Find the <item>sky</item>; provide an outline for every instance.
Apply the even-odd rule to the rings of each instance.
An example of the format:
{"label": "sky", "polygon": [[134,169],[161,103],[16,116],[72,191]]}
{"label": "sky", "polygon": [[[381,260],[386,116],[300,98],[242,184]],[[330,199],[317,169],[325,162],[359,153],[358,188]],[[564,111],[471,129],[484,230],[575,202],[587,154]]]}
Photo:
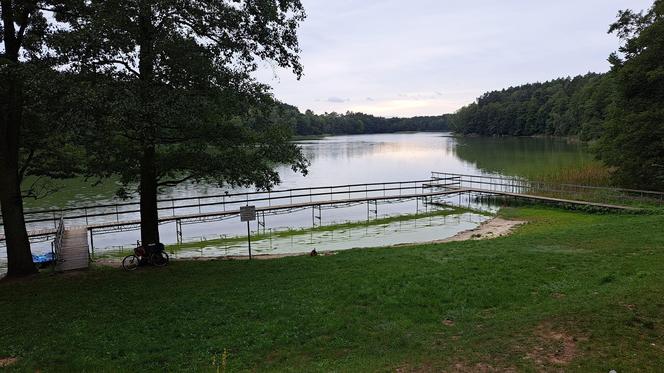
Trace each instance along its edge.
{"label": "sky", "polygon": [[407,117],[450,113],[471,102],[484,92],[522,84],[594,72],[608,72],[607,56],[618,48],[619,40],[606,32],[620,9],[647,9],[653,0],[397,0],[302,0],[308,16],[299,31],[304,76],[298,81],[292,73],[263,63],[257,76],[259,80],[272,86],[276,99],[296,106],[302,111],[310,109],[317,113],[354,111],[389,117]]}

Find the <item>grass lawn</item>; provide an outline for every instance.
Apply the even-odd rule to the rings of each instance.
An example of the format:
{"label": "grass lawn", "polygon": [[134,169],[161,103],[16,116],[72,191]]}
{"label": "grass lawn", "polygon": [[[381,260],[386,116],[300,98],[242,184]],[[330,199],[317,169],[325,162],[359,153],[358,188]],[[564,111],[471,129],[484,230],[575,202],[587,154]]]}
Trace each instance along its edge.
{"label": "grass lawn", "polygon": [[177,262],[164,269],[142,269],[132,273],[102,267],[86,273],[39,277],[19,282],[0,282],[0,358],[19,358],[11,368],[21,371],[71,371],[164,370],[215,371],[213,360],[229,371],[486,371],[511,369],[518,371],[662,371],[664,359],[664,215],[593,214],[534,207],[503,209],[503,216],[532,221],[512,236],[489,241],[474,241],[410,247],[353,250],[326,257],[298,257],[267,261]]}

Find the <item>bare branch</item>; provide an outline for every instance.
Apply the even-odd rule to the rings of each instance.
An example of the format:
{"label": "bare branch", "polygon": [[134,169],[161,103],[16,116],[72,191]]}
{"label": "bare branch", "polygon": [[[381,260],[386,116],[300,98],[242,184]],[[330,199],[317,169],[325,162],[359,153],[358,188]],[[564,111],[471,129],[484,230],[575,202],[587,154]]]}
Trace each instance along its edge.
{"label": "bare branch", "polygon": [[20,167],[19,174],[19,183],[23,181],[26,172],[29,168],[34,157],[35,151],[34,149],[30,149],[30,151],[26,160],[21,168]]}
{"label": "bare branch", "polygon": [[138,71],[126,61],[114,59],[104,59],[106,60],[101,60],[94,62],[91,63],[94,65],[115,65],[117,64],[121,65],[131,73],[136,76],[140,75]]}
{"label": "bare branch", "polygon": [[172,180],[159,182],[157,185],[159,187],[167,186],[169,187],[173,187],[178,185],[189,180],[193,179],[194,178],[193,174],[178,180]]}

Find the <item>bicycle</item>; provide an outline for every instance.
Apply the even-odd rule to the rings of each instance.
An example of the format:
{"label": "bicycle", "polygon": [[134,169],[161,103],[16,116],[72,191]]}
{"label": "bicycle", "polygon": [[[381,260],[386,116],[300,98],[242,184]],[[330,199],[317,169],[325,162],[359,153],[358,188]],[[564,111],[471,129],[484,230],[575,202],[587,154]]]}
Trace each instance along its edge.
{"label": "bicycle", "polygon": [[159,243],[160,244],[150,244],[147,249],[140,245],[137,246],[134,250],[134,254],[125,257],[122,262],[122,267],[127,271],[132,271],[137,269],[140,265],[149,264],[158,267],[163,267],[169,264],[170,259],[168,254],[165,250],[164,245]]}

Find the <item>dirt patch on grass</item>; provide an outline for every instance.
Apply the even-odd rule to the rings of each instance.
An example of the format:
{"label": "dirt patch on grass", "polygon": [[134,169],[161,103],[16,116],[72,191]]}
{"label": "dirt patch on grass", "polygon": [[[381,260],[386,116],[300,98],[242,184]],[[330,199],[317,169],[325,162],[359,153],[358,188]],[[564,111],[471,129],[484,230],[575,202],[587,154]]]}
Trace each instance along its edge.
{"label": "dirt patch on grass", "polygon": [[526,357],[534,362],[537,367],[542,371],[549,371],[553,368],[557,367],[561,368],[567,365],[578,356],[579,351],[577,344],[579,340],[583,340],[586,338],[578,338],[563,330],[556,328],[549,322],[541,323],[536,329],[535,334],[537,338],[537,343],[536,347],[526,354]]}
{"label": "dirt patch on grass", "polygon": [[519,226],[528,223],[524,221],[509,220],[497,217],[483,223],[479,226],[471,230],[465,231],[447,239],[441,240],[438,242],[450,242],[472,240],[479,240],[492,239],[509,235]]}
{"label": "dirt patch on grass", "polygon": [[103,266],[108,267],[121,268],[122,266],[122,258],[101,258],[99,259],[95,259],[94,262],[95,265]]}
{"label": "dirt patch on grass", "polygon": [[422,364],[417,366],[405,365],[396,368],[395,371],[397,373],[432,373],[437,371],[434,367],[428,364]]}
{"label": "dirt patch on grass", "polygon": [[505,368],[503,367],[495,367],[487,363],[478,363],[473,365],[465,363],[457,363],[445,371],[449,372],[460,373],[482,373],[503,372],[507,372],[509,373],[516,372],[516,368],[510,367]]}
{"label": "dirt patch on grass", "polygon": [[[249,260],[249,256],[222,256],[220,257],[202,257],[180,258],[172,258],[169,260],[176,262],[198,262],[221,261],[228,261],[241,260],[239,261]],[[254,255],[253,254],[252,259],[257,260],[269,260],[293,257],[311,256],[311,253],[293,253],[291,254],[276,254]],[[101,258],[94,261],[95,265],[107,267],[122,268],[122,258]],[[337,254],[339,252],[333,251],[326,251],[324,252],[320,252],[315,256],[332,256]]]}
{"label": "dirt patch on grass", "polygon": [[[452,237],[440,240],[432,241],[427,243],[441,243],[474,240],[483,240],[492,239],[509,235],[518,227],[527,223],[526,221],[509,220],[498,217],[494,218],[484,222],[477,227],[473,229],[461,232]],[[405,244],[403,245],[396,245],[399,246],[410,246],[413,244]]]}
{"label": "dirt patch on grass", "polygon": [[10,367],[18,362],[18,358],[12,357],[6,357],[4,358],[0,357],[0,368]]}

